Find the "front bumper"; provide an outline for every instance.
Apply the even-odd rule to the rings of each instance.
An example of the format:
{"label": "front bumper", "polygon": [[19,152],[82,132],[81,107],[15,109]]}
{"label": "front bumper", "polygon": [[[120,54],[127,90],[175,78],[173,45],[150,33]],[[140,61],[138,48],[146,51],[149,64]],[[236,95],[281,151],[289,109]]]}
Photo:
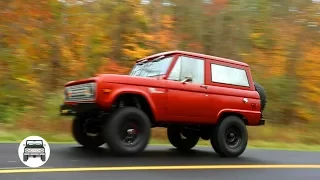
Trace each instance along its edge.
{"label": "front bumper", "polygon": [[23,153],[23,155],[34,156],[46,155],[44,154],[46,153],[35,153],[29,152],[31,153]]}
{"label": "front bumper", "polygon": [[75,115],[83,113],[92,111],[100,109],[96,103],[79,103],[77,104],[64,104],[60,105],[60,115],[63,116],[75,116]]}

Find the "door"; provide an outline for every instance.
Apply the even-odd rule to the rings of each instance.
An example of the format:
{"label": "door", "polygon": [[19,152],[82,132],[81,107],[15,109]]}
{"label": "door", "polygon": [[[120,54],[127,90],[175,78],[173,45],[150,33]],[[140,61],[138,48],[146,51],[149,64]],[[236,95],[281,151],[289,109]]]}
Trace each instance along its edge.
{"label": "door", "polygon": [[[171,121],[202,121],[207,121],[210,113],[210,95],[209,97],[207,86],[204,86],[205,73],[204,60],[191,57],[184,56],[180,56],[177,61],[170,74],[166,83],[167,93],[166,114]],[[193,81],[185,82],[181,82],[187,77],[191,77]]]}

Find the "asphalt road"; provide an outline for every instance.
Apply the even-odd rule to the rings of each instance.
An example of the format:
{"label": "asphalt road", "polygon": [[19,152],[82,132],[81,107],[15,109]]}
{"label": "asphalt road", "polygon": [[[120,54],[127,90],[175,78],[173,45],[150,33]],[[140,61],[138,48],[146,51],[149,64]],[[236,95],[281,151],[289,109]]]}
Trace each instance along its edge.
{"label": "asphalt road", "polygon": [[171,146],[149,146],[144,153],[137,157],[125,158],[114,157],[110,155],[107,148],[103,147],[94,151],[84,149],[76,144],[66,144],[62,145],[54,144],[50,144],[51,153],[50,158],[42,168],[33,169],[27,168],[20,160],[17,153],[18,144],[0,144],[0,180],[17,180],[21,179],[26,180],[54,180],[58,179],[79,180],[101,180],[117,178],[123,180],[123,179],[138,180],[144,179],[151,180],[167,180],[171,179],[178,180],[211,179],[228,180],[232,179],[247,180],[267,180],[271,179],[292,180],[313,180],[320,179],[320,152],[311,152],[291,151],[273,150],[247,149],[243,155],[237,158],[221,158],[217,156],[211,148],[203,147],[196,147],[194,151],[184,154],[177,153]]}

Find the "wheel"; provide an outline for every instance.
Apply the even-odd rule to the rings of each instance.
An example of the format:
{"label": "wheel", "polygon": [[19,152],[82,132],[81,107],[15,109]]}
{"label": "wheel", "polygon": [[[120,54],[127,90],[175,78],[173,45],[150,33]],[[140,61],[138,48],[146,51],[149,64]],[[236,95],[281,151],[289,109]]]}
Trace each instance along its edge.
{"label": "wheel", "polygon": [[46,160],[46,156],[45,155],[41,155],[41,160],[44,161]]}
{"label": "wheel", "polygon": [[109,147],[111,152],[117,156],[128,156],[138,154],[142,152],[146,147],[148,145],[151,134],[151,124],[149,119],[147,115],[141,110],[137,108],[133,107],[125,107],[115,111],[110,117],[106,123],[104,127],[104,133],[103,133],[105,140]]}
{"label": "wheel", "polygon": [[266,98],[267,100],[265,89],[259,84],[255,82],[254,81],[254,85],[255,89],[258,93],[260,97],[261,105],[261,110],[262,112],[265,108],[266,104]]}
{"label": "wheel", "polygon": [[180,151],[187,151],[193,148],[198,142],[200,137],[199,136],[199,135],[194,132],[191,131],[184,128],[179,128],[181,127],[177,126],[172,125],[167,128],[167,134],[169,142]]}
{"label": "wheel", "polygon": [[28,155],[23,155],[23,161],[27,161],[28,159]]}
{"label": "wheel", "polygon": [[87,148],[96,148],[104,144],[105,143],[100,133],[95,134],[94,136],[90,136],[88,132],[88,120],[91,120],[85,116],[77,116],[73,119],[72,130],[73,136],[76,141],[80,144]]}
{"label": "wheel", "polygon": [[[218,146],[216,142],[218,142],[217,139],[218,136],[214,134],[210,139],[212,147],[217,154],[221,156],[223,156],[223,154]],[[215,126],[213,129],[213,133],[218,131],[218,127],[217,129],[218,126]]]}
{"label": "wheel", "polygon": [[237,157],[241,155],[245,150],[247,146],[248,140],[248,134],[247,129],[244,123],[239,117],[235,116],[229,116],[224,119],[223,119],[221,123],[217,125],[216,129],[214,131],[210,140],[213,148],[221,157]]}

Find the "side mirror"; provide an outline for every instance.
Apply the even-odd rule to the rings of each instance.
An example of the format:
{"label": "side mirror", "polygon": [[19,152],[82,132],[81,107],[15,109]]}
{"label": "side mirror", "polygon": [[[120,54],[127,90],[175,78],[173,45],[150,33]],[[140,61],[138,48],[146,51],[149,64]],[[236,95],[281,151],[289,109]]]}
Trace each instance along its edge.
{"label": "side mirror", "polygon": [[180,82],[184,84],[187,82],[192,82],[192,77],[191,76],[186,76],[188,77],[184,77],[186,78]]}

